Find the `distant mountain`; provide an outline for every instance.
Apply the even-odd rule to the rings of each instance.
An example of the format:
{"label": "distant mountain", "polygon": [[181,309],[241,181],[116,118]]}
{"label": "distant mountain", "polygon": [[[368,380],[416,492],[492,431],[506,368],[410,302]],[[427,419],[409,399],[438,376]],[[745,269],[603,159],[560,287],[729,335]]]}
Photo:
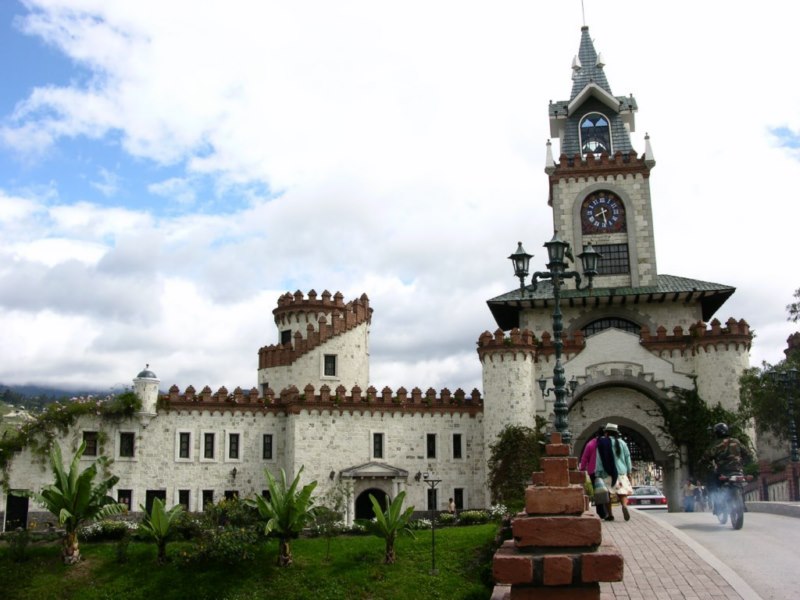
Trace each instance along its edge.
{"label": "distant mountain", "polygon": [[40,410],[45,406],[57,400],[79,396],[107,396],[110,391],[81,390],[35,385],[7,385],[0,383],[0,400],[10,405],[24,407],[30,410]]}

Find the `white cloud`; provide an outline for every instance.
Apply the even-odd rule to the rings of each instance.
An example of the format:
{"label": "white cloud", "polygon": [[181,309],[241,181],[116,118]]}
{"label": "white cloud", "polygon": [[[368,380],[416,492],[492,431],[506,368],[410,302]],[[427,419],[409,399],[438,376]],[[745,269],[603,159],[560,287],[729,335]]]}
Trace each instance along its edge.
{"label": "white cloud", "polygon": [[[480,366],[473,346],[480,332],[496,328],[484,300],[517,286],[506,258],[522,239],[539,269],[553,225],[544,166],[548,101],[569,98],[571,59],[579,47],[579,7],[509,1],[492,5],[469,2],[220,3],[86,0],[30,0],[35,11],[24,27],[87,71],[65,87],[43,82],[0,125],[4,144],[41,161],[76,138],[117,144],[138,164],[172,167],[138,183],[157,199],[124,200],[125,175],[100,171],[99,184],[118,204],[101,206],[72,196],[32,200],[0,194],[0,234],[14,239],[2,256],[17,258],[0,272],[18,291],[23,283],[41,299],[29,302],[23,292],[4,292],[11,311],[0,315],[0,326],[19,328],[19,319],[32,320],[35,332],[59,350],[81,335],[78,353],[44,351],[48,344],[30,344],[22,358],[0,369],[0,381],[33,377],[96,378],[110,385],[132,376],[148,361],[167,383],[248,387],[255,382],[255,350],[276,340],[270,313],[279,294],[287,290],[340,290],[350,299],[366,291],[374,306],[372,375],[376,385],[479,388]],[[789,75],[799,8],[793,3],[728,7],[687,1],[626,7],[605,0],[587,5],[587,19],[615,94],[634,93],[640,106],[633,143],[641,151],[649,131],[658,162],[651,178],[659,272],[735,285],[739,290],[716,316],[744,318],[757,330],[752,362],[779,361],[786,336],[797,328],[784,320],[793,289],[794,188],[800,169],[793,153],[776,145],[771,128],[800,128],[800,90]],[[174,212],[144,209],[166,197]],[[85,368],[74,357],[84,352]]]}

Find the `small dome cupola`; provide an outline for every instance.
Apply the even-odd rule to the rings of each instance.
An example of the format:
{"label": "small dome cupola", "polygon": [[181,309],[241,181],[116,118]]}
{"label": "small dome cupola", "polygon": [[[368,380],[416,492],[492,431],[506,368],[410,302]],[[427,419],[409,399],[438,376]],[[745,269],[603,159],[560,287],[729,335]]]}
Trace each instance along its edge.
{"label": "small dome cupola", "polygon": [[137,378],[158,379],[157,375],[149,369],[149,363],[145,365],[145,369],[140,372],[137,376]]}

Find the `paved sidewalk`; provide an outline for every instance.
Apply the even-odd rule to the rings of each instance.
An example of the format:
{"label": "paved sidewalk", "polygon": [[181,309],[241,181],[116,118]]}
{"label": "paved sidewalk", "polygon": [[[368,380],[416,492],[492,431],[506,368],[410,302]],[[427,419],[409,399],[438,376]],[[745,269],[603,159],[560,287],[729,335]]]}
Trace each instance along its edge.
{"label": "paved sidewalk", "polygon": [[667,600],[682,599],[703,600],[707,598],[742,600],[756,600],[760,598],[744,581],[702,547],[680,531],[642,511],[632,509],[630,522],[623,521],[620,507],[615,507],[616,520],[612,522],[604,521],[602,526],[603,540],[613,542],[622,552],[624,560],[624,578],[622,582],[601,584],[601,600]]}

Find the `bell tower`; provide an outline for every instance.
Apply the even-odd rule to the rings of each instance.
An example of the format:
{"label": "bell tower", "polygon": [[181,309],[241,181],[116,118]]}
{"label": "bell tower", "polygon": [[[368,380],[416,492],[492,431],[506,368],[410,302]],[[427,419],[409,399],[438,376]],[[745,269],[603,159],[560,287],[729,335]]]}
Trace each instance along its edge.
{"label": "bell tower", "polygon": [[603,58],[596,51],[586,26],[581,29],[580,48],[572,63],[572,91],[569,99],[549,104],[550,136],[561,141],[559,163],[554,162],[552,148],[549,140],[545,171],[549,177],[549,204],[552,208],[554,228],[562,239],[579,249],[590,243],[602,256],[599,266],[599,275],[593,284],[597,287],[627,288],[654,285],[657,277],[649,176],[655,164],[647,135],[644,155],[639,158],[631,143],[630,135],[635,129],[636,100],[631,96],[614,96],[605,75]]}

